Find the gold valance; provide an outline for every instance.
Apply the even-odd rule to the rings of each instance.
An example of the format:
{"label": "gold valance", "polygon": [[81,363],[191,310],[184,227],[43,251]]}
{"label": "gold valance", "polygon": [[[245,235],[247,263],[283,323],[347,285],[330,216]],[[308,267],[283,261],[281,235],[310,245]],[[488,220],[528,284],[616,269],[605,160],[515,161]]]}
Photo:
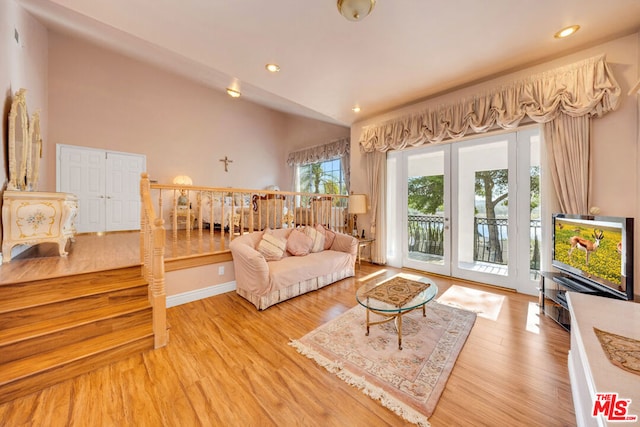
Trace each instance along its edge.
{"label": "gold valance", "polygon": [[522,79],[500,87],[488,93],[474,96],[453,104],[440,106],[364,128],[360,140],[361,149],[365,152],[396,150],[408,147],[440,142],[446,139],[460,138],[468,134],[485,132],[496,127],[507,129],[516,128],[525,117],[539,123],[547,123],[562,113],[573,117],[588,116],[598,116],[616,109],[621,91],[605,60],[605,56],[601,55],[566,66]]}

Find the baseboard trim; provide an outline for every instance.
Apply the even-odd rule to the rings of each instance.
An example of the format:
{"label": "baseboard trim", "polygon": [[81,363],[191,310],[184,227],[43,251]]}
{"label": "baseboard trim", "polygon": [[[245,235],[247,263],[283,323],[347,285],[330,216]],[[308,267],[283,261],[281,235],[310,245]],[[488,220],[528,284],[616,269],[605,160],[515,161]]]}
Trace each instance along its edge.
{"label": "baseboard trim", "polygon": [[167,297],[166,304],[167,308],[177,306],[213,296],[222,294],[228,292],[235,291],[236,287],[236,283],[235,280],[230,282],[211,286]]}

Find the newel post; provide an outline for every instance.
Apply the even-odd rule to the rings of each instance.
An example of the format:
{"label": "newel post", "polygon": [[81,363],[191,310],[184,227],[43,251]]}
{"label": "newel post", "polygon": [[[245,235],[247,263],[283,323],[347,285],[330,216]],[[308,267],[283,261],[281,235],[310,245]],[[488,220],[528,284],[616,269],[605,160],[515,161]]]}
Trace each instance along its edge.
{"label": "newel post", "polygon": [[153,309],[154,348],[159,348],[165,346],[168,341],[168,337],[166,317],[166,300],[165,279],[164,256],[165,231],[164,226],[164,220],[160,218],[156,218],[154,222],[152,245],[152,270],[150,286],[150,291]]}

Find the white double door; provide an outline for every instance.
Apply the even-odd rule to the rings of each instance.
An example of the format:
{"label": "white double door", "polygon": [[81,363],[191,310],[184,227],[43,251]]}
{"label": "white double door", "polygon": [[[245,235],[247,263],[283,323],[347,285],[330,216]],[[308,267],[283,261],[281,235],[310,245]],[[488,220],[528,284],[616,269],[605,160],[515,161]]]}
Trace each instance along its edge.
{"label": "white double door", "polygon": [[524,293],[535,294],[538,281],[532,267],[534,263],[534,240],[539,238],[539,195],[535,176],[539,171],[539,130],[534,128],[520,131],[390,153],[388,159],[388,203],[395,208],[395,212],[388,212],[388,239],[392,250],[387,257],[394,264],[443,275],[512,288]]}
{"label": "white double door", "polygon": [[78,197],[79,210],[75,224],[78,232],[96,232],[134,230],[140,230],[140,175],[146,168],[146,155],[127,153],[59,144],[57,148],[57,191],[72,193]]}

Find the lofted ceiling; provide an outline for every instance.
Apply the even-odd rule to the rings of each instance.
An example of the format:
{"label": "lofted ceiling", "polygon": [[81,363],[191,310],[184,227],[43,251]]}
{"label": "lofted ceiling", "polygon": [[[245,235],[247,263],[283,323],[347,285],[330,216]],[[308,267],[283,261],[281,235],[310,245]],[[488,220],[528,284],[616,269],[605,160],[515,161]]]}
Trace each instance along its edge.
{"label": "lofted ceiling", "polygon": [[[46,26],[56,31],[70,33],[164,68],[219,90],[234,86],[246,99],[277,110],[346,126],[379,113],[577,50],[598,42],[640,30],[640,0],[483,0],[378,0],[372,14],[359,22],[348,21],[338,13],[334,0],[16,0]],[[574,23],[582,27],[573,37],[555,40],[553,33]],[[266,63],[277,63],[282,68],[277,74],[265,71]],[[351,110],[356,105],[362,107],[359,114]]]}

